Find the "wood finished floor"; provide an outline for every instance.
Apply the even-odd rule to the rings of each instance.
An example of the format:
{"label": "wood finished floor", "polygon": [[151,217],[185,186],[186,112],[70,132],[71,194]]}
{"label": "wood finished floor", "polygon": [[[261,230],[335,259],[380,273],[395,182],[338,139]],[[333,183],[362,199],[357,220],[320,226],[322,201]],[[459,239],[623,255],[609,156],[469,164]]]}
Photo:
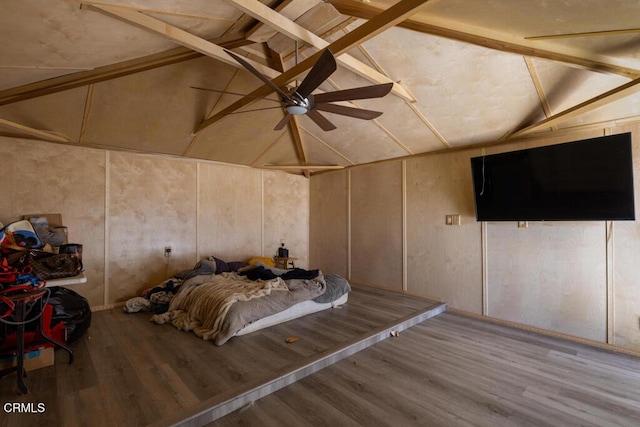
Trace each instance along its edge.
{"label": "wood finished floor", "polygon": [[[45,403],[45,413],[18,414],[1,412],[0,426],[140,426],[158,422],[246,384],[326,351],[396,320],[433,306],[432,302],[369,288],[354,287],[347,304],[338,309],[331,309],[231,340],[221,347],[201,340],[193,334],[179,331],[171,326],[153,324],[148,313],[124,314],[120,308],[93,313],[92,326],[83,337],[71,345],[75,354],[75,362],[68,366],[66,353],[57,350],[55,365],[30,372],[26,380],[29,395],[18,396],[14,376],[0,379],[0,402]],[[285,344],[287,335],[301,338],[295,344]]]}
{"label": "wood finished floor", "polygon": [[210,424],[217,427],[245,425],[250,426],[554,426],[640,426],[640,359],[451,314],[445,313],[405,330],[399,337],[385,340]]}

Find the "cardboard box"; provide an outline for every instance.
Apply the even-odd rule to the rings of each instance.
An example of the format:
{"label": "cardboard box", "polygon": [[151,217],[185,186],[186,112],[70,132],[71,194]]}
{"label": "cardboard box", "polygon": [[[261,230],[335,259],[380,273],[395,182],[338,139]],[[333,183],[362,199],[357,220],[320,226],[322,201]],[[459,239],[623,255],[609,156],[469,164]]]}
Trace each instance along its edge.
{"label": "cardboard box", "polygon": [[[54,347],[43,347],[32,351],[26,352],[24,355],[24,363],[23,365],[26,371],[32,371],[41,368],[54,365]],[[14,355],[6,358],[0,358],[0,370],[6,369],[17,365],[17,357]]]}
{"label": "cardboard box", "polygon": [[33,224],[37,224],[42,226],[46,226],[51,234],[45,233],[44,234],[38,230],[37,225],[33,225],[36,227],[36,233],[41,233],[40,238],[43,242],[43,244],[49,243],[53,246],[60,246],[68,243],[68,234],[67,227],[63,225],[61,214],[30,214],[22,216],[23,220],[26,220]]}
{"label": "cardboard box", "polygon": [[55,228],[56,227],[63,227],[62,217],[61,214],[31,214],[27,215],[23,215],[22,219],[27,220],[31,222],[31,218],[45,218],[47,222],[47,226]]}

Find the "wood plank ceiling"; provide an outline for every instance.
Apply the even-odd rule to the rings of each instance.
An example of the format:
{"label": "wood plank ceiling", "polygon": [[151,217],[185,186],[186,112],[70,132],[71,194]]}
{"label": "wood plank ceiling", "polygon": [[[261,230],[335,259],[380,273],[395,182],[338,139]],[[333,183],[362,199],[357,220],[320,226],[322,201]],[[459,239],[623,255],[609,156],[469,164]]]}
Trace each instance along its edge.
{"label": "wood plank ceiling", "polygon": [[[146,2],[141,0],[25,0],[6,4],[0,17],[0,136],[32,138],[59,143],[189,157],[309,174],[318,170],[342,167],[429,152],[511,140],[531,135],[640,119],[640,3],[634,0],[567,0],[562,2],[506,0],[235,0],[215,1],[199,0]],[[326,133],[305,116],[296,117],[281,131],[272,130],[284,115],[276,94],[223,51],[231,48],[277,85],[293,87],[306,74],[326,47],[337,56],[338,69],[317,91],[332,91],[392,81],[393,91],[384,98],[353,101],[344,105],[382,111],[382,117],[369,121],[330,114],[326,115],[338,128]]]}

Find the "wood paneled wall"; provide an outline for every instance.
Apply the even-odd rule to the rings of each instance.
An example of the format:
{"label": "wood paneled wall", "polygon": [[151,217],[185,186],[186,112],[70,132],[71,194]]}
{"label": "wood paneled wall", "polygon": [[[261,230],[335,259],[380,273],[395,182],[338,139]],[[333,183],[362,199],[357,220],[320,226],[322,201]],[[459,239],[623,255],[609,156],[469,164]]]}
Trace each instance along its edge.
{"label": "wood paneled wall", "polygon": [[350,279],[356,282],[372,284],[398,290],[403,290],[402,267],[403,242],[402,193],[402,162],[386,162],[379,165],[363,166],[350,171],[350,222],[351,254]]}
{"label": "wood paneled wall", "polygon": [[5,164],[0,169],[0,221],[4,224],[20,219],[23,214],[61,213],[64,224],[68,226],[68,238],[70,242],[83,244],[83,260],[88,282],[75,288],[94,305],[103,305],[105,290],[104,284],[106,251],[106,203],[108,166],[106,154],[100,150],[80,149],[76,147],[0,137],[0,156]]}
{"label": "wood paneled wall", "polygon": [[609,293],[610,297],[609,322],[611,330],[609,334],[613,344],[627,348],[640,349],[640,205],[640,124],[614,128],[613,133],[632,132],[633,138],[633,154],[636,221],[614,222],[611,226],[608,248],[611,252],[610,256],[611,264],[608,268],[610,279]]}
{"label": "wood paneled wall", "polygon": [[530,222],[528,228],[519,228],[513,223],[492,223],[487,225],[487,243],[488,301],[486,315],[603,342],[606,342],[607,301],[606,282],[606,251],[605,222],[598,221],[569,223],[559,222]]}
{"label": "wood paneled wall", "polygon": [[348,171],[342,170],[334,173],[319,175],[310,180],[310,193],[314,195],[310,199],[310,224],[314,225],[309,229],[310,236],[310,259],[314,260],[312,267],[343,276],[348,278],[349,228]]}
{"label": "wood paneled wall", "polygon": [[[0,221],[5,224],[18,219],[24,214],[43,213],[61,213],[69,232],[70,241],[83,244],[83,258],[88,282],[72,288],[88,299],[94,309],[123,301],[183,270],[192,268],[199,259],[212,255],[228,261],[242,261],[254,256],[274,256],[281,241],[285,243],[291,255],[298,258],[297,266],[308,267],[309,247],[309,181],[302,176],[199,161],[61,145],[21,139],[0,138],[0,155],[7,164],[0,170]],[[172,246],[173,256],[169,258],[164,256],[164,246]]]}
{"label": "wood paneled wall", "polygon": [[[406,169],[407,273],[407,291],[424,296],[440,299],[460,309],[477,313],[482,312],[482,283],[481,228],[475,219],[471,174],[469,164],[469,154],[456,153],[445,156],[436,156],[416,158],[407,161]],[[445,225],[445,217],[449,214],[459,214],[461,218],[461,226]]]}
{"label": "wood paneled wall", "polygon": [[[561,132],[556,137],[418,157],[351,168],[345,171],[322,174],[311,178],[311,206],[331,204],[332,208],[315,210],[311,216],[311,236],[322,236],[321,245],[315,237],[310,240],[311,265],[325,262],[332,253],[334,265],[350,265],[351,280],[442,300],[448,303],[451,308],[634,350],[640,350],[640,221],[598,222],[530,222],[527,228],[518,228],[516,223],[476,222],[469,159],[475,156],[571,141],[629,131],[633,132],[636,201],[640,200],[640,125],[636,124],[571,133]],[[460,214],[461,226],[445,225],[446,214]],[[342,252],[326,252],[329,247],[342,248]],[[336,192],[337,182],[348,187]],[[336,216],[333,212],[351,212]]]}
{"label": "wood paneled wall", "polygon": [[[374,164],[313,176],[310,181],[295,175],[212,163],[60,145],[21,139],[0,138],[0,153],[4,161],[0,173],[0,221],[6,224],[28,213],[61,212],[72,242],[83,243],[88,283],[73,288],[88,298],[94,308],[121,302],[176,272],[192,267],[199,258],[214,255],[230,261],[258,255],[272,256],[282,240],[298,259],[297,266],[318,268],[347,277],[354,281],[439,299],[458,309],[640,351],[640,235],[639,221],[530,223],[528,228],[518,229],[515,223],[477,223],[474,217],[469,158],[477,155],[562,142],[613,133],[633,132],[636,200],[640,200],[640,125],[634,124],[545,139]],[[461,214],[461,226],[445,226],[446,214]],[[163,257],[164,246],[172,246],[174,257]]]}

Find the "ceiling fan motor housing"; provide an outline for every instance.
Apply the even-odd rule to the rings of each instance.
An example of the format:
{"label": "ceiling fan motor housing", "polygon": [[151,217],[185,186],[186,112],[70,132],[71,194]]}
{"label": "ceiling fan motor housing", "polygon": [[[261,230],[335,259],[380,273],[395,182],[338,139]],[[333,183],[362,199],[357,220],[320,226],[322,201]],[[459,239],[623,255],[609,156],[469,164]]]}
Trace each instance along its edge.
{"label": "ceiling fan motor housing", "polygon": [[289,114],[296,115],[301,115],[305,114],[312,108],[313,104],[313,95],[309,95],[306,99],[296,92],[294,92],[289,100],[285,99],[283,101],[285,104],[285,109]]}

